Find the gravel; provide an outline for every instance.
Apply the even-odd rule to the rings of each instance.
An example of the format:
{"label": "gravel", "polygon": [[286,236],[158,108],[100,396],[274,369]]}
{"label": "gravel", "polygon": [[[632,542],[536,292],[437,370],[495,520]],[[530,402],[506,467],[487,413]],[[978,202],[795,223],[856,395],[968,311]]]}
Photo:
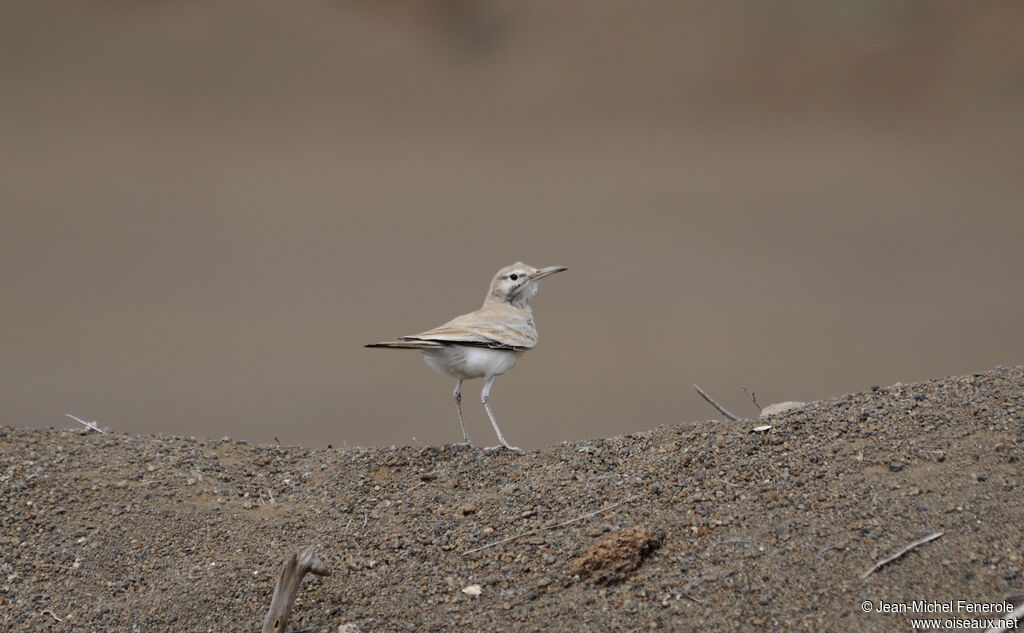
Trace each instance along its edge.
{"label": "gravel", "polygon": [[[311,545],[333,572],[332,577],[307,576],[292,614],[291,629],[317,632],[428,631],[672,630],[889,631],[909,628],[910,614],[863,612],[863,601],[909,604],[913,601],[1017,602],[1024,593],[1024,486],[1024,367],[999,367],[987,372],[908,385],[899,384],[804,405],[768,418],[771,430],[754,434],[758,420],[671,423],[637,434],[567,443],[523,454],[458,447],[313,448],[251,445],[239,441],[0,426],[0,629],[14,631],[208,631],[260,629],[282,561],[292,552]],[[572,562],[622,530],[633,530],[659,539],[617,583],[601,584],[579,578]],[[925,535],[945,533],[859,579],[875,563]],[[465,553],[523,533],[521,538]],[[954,611],[955,619],[978,616]]]}

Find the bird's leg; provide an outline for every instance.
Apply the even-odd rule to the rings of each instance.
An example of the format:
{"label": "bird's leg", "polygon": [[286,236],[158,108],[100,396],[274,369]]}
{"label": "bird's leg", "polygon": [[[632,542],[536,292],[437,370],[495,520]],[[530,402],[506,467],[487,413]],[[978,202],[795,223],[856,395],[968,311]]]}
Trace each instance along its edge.
{"label": "bird's leg", "polygon": [[488,403],[490,390],[494,381],[497,376],[488,376],[485,381],[481,394],[481,401],[484,406],[496,433],[501,446],[490,447],[490,449],[497,449],[502,447],[514,451],[520,451],[520,448],[509,445],[503,436],[494,416]]}
{"label": "bird's leg", "polygon": [[460,423],[463,435],[463,440],[462,445],[472,446],[471,444],[465,424],[461,406],[461,389],[462,379],[459,379],[453,393],[453,398],[455,402]]}

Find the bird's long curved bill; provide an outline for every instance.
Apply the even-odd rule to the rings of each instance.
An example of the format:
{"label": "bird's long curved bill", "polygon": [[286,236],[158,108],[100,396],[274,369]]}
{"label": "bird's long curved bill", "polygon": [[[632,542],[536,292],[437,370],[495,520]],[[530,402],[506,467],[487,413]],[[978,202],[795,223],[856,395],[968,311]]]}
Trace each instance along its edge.
{"label": "bird's long curved bill", "polygon": [[532,282],[554,274],[560,272],[568,270],[568,268],[563,266],[551,266],[539,270],[532,275],[531,274],[530,281]]}

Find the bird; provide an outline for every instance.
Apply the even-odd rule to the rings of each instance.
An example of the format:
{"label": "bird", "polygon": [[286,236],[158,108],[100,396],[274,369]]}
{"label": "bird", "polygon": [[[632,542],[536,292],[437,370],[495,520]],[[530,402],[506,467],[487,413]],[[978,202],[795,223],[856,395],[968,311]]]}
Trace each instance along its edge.
{"label": "bird", "polygon": [[481,399],[500,444],[487,450],[504,448],[513,451],[521,450],[506,441],[489,404],[490,391],[496,378],[513,367],[522,354],[538,344],[538,335],[529,301],[538,293],[538,281],[551,275],[568,270],[563,266],[536,268],[520,262],[499,269],[492,280],[482,306],[475,311],[458,316],[442,325],[417,334],[365,345],[369,348],[409,349],[421,351],[427,364],[434,369],[457,380],[453,395],[463,436],[463,444],[471,445],[461,408],[461,389],[464,379],[484,378]]}

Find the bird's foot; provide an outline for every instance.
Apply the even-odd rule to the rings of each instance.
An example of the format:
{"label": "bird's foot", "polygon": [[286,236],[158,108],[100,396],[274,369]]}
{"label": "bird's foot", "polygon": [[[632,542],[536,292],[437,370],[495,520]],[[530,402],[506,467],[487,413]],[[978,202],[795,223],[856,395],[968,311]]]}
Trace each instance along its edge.
{"label": "bird's foot", "polygon": [[498,451],[503,449],[519,453],[524,452],[518,447],[513,446],[506,444],[500,444],[500,445],[489,447],[487,447],[483,450],[486,452],[493,452]]}
{"label": "bird's foot", "polygon": [[468,447],[472,448],[473,444],[467,439],[465,441],[461,442],[457,442],[452,444],[453,447]]}

